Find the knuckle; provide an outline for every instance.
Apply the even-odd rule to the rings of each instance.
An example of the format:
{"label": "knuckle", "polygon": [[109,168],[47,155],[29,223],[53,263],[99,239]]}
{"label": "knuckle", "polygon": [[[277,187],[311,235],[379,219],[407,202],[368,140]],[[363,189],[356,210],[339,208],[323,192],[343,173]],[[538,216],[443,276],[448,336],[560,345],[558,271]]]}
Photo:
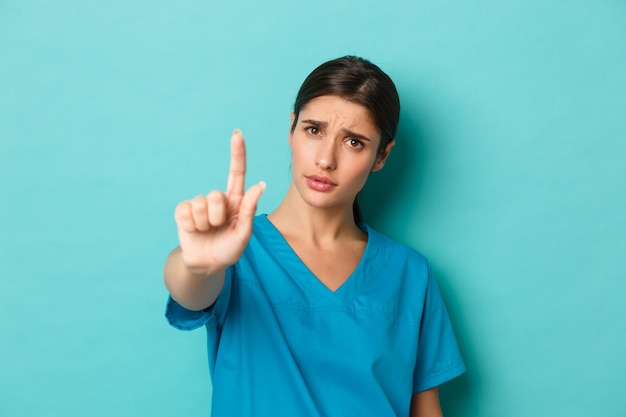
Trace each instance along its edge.
{"label": "knuckle", "polygon": [[195,198],[192,203],[192,208],[193,212],[197,214],[205,212],[207,208],[207,204],[206,200],[202,197],[203,198]]}
{"label": "knuckle", "polygon": [[189,201],[183,201],[177,205],[174,212],[174,216],[176,220],[182,220],[187,219],[190,213],[190,205]]}
{"label": "knuckle", "polygon": [[212,209],[215,208],[219,209],[221,207],[225,204],[225,197],[223,193],[219,191],[215,190],[208,194],[207,199]]}
{"label": "knuckle", "polygon": [[184,221],[179,224],[179,226],[186,232],[191,233],[196,231],[195,225],[190,221]]}

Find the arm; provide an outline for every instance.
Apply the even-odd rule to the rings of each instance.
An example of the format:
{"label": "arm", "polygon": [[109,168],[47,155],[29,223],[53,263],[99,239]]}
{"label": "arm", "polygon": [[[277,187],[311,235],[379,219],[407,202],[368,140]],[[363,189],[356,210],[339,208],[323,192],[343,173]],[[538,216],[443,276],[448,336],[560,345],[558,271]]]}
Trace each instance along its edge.
{"label": "arm", "polygon": [[243,253],[252,234],[252,228],[257,203],[266,186],[262,182],[253,186],[244,194],[245,170],[245,146],[240,131],[235,131],[231,139],[231,157],[229,179],[226,193],[215,190],[204,196],[198,196],[192,200],[184,201],[177,206],[175,213],[180,246],[172,251],[167,259],[164,270],[165,284],[173,299],[186,308],[192,310],[201,310],[213,304],[217,298],[224,284],[225,271],[228,266],[237,262]]}
{"label": "arm", "polygon": [[437,387],[430,389],[413,395],[411,400],[410,413],[410,417],[443,417],[442,411],[441,411]]}
{"label": "arm", "polygon": [[186,308],[190,310],[201,310],[212,305],[217,298],[224,284],[225,273],[225,269],[220,269],[212,273],[194,273],[186,266],[182,256],[182,251],[179,246],[171,252],[166,261],[164,272],[164,276],[165,284],[173,299]]}

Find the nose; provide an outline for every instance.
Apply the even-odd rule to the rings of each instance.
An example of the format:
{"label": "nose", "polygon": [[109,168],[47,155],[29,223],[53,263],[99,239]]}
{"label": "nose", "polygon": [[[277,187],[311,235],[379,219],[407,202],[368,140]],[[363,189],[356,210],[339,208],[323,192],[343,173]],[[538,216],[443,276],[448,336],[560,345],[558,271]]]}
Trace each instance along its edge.
{"label": "nose", "polygon": [[320,169],[327,170],[331,170],[336,168],[336,159],[335,150],[336,152],[334,141],[328,140],[330,141],[322,141],[318,150],[316,157],[316,164]]}

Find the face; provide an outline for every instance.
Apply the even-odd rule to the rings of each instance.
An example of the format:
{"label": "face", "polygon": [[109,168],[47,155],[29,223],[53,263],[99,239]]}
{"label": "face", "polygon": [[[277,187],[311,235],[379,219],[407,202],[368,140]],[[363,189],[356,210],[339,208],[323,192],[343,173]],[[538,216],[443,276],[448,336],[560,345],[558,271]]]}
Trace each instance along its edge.
{"label": "face", "polygon": [[[389,143],[382,153],[378,152],[380,141],[380,133],[367,108],[337,96],[321,96],[310,101],[301,110],[295,127],[289,137],[292,154],[292,164],[293,184],[301,196],[309,205],[319,208],[342,208],[350,211],[357,194],[363,187],[370,173],[381,169],[394,143]],[[292,125],[296,117],[292,114]]]}

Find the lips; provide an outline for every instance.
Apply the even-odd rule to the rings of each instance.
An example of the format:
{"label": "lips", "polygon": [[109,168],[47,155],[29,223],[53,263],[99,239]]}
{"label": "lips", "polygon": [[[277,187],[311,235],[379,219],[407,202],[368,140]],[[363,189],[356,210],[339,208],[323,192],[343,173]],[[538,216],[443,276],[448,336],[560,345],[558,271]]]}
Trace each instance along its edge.
{"label": "lips", "polygon": [[338,185],[330,179],[326,177],[315,174],[311,175],[305,176],[308,186],[312,189],[316,191],[328,191],[336,187]]}

